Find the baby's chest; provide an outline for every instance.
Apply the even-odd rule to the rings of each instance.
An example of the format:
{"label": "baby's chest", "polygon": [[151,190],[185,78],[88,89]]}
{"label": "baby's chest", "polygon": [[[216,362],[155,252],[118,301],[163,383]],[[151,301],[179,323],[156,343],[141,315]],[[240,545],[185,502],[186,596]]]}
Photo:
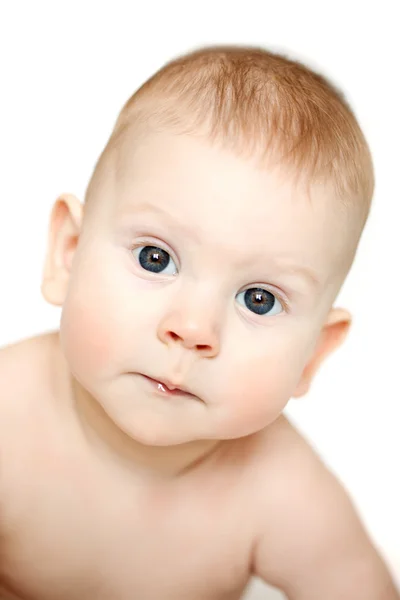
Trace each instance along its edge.
{"label": "baby's chest", "polygon": [[240,515],[239,503],[223,491],[222,485],[206,489],[205,482],[195,481],[186,489],[179,489],[173,493],[161,488],[149,489],[124,485],[118,480],[83,469],[61,464],[59,469],[38,469],[35,477],[29,476],[24,483],[14,484],[13,494],[20,497],[8,513],[8,539],[4,563],[7,579],[20,594],[40,600],[111,598],[151,600],[160,598],[179,600],[234,598],[245,585],[248,575],[249,537]]}

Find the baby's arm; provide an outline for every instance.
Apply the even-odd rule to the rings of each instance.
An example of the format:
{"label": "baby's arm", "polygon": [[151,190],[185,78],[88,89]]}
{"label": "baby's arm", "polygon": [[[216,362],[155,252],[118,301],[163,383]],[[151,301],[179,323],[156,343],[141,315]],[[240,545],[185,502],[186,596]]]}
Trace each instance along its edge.
{"label": "baby's arm", "polygon": [[366,533],[346,492],[336,479],[305,445],[296,443],[293,457],[283,461],[281,467],[287,471],[276,471],[276,481],[270,481],[269,494],[265,494],[264,516],[260,518],[260,534],[255,545],[253,568],[254,574],[282,590],[290,600],[400,600],[385,564]]}

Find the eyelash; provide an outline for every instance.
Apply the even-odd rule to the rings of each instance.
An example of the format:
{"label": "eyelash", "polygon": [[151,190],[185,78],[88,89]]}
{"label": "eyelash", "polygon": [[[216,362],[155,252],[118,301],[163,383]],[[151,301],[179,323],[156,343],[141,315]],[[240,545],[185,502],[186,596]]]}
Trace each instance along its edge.
{"label": "eyelash", "polygon": [[[135,244],[130,246],[130,252],[132,253],[133,250],[140,247],[152,246],[153,245],[163,250],[169,254],[175,262],[178,262],[176,258],[174,257],[174,253],[164,245],[157,241],[146,240]],[[290,312],[289,306],[285,298],[275,290],[270,289],[260,284],[254,284],[244,289],[239,291],[239,293],[243,292],[254,287],[259,287],[276,296],[283,308],[286,313]],[[149,272],[142,268],[138,261],[135,258],[135,261],[140,269],[146,272]]]}

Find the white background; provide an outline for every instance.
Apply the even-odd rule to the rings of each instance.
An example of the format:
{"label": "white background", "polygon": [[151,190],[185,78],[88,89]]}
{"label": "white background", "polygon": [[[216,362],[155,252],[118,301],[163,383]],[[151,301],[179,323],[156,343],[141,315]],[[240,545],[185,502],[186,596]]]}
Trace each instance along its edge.
{"label": "white background", "polygon": [[[352,331],[344,347],[325,364],[306,399],[292,400],[286,410],[345,484],[373,538],[400,584],[400,502],[399,467],[400,447],[399,336],[400,332],[399,259],[400,187],[398,183],[400,125],[399,68],[400,48],[395,1],[378,3],[298,1],[186,2],[42,2],[4,2],[0,9],[0,50],[1,72],[0,115],[0,255],[1,277],[0,316],[0,346],[58,326],[60,310],[45,304],[39,293],[51,206],[61,192],[70,192],[82,199],[95,163],[109,136],[120,108],[134,90],[169,58],[205,43],[245,43],[282,51],[322,71],[344,90],[365,132],[374,155],[377,183],[373,208],[351,273],[337,301],[355,315]],[[256,586],[250,598],[266,597]]]}

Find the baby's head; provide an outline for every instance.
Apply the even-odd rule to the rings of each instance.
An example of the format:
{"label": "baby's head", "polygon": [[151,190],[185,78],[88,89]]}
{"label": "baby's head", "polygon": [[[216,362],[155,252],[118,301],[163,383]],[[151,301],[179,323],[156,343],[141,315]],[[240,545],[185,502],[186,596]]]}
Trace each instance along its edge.
{"label": "baby's head", "polygon": [[[50,242],[42,290],[47,301],[63,307],[60,334],[63,351],[80,392],[94,398],[119,428],[144,444],[169,445],[204,439],[226,439],[245,436],[267,426],[277,418],[291,397],[305,394],[321,362],[343,341],[350,325],[350,314],[332,306],[353,260],[368,213],[373,190],[373,169],[366,141],[344,98],[323,78],[297,63],[263,50],[248,48],[207,48],[172,61],[147,82],[123,107],[111,136],[95,167],[83,206],[71,195],[62,195],[54,206],[50,226]],[[168,395],[144,376],[184,387],[191,395]]]}

